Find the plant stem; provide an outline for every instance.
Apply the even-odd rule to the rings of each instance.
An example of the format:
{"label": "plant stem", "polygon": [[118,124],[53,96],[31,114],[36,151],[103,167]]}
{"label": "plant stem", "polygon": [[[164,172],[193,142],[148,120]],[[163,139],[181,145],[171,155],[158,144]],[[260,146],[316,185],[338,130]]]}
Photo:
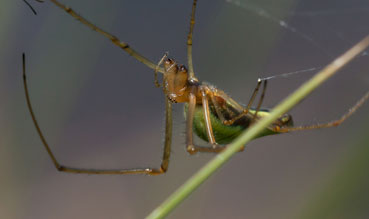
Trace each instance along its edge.
{"label": "plant stem", "polygon": [[154,219],[163,218],[199,186],[237,152],[241,149],[241,147],[257,136],[258,134],[282,115],[288,111],[297,104],[314,90],[325,81],[336,73],[341,68],[350,61],[357,55],[363,51],[369,44],[369,35],[362,40],[319,72],[315,76],[305,83],[298,89],[284,100],[271,111],[270,115],[262,119],[243,133],[236,139],[232,143],[228,145],[226,149],[217,155],[188,180],[165,200],[164,202],[148,215],[147,219]]}

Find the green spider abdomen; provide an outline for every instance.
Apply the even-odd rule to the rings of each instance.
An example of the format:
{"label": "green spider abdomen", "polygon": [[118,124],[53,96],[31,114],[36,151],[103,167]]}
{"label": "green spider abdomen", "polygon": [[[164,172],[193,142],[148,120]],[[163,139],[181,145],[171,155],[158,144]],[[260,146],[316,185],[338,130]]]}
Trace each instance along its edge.
{"label": "green spider abdomen", "polygon": [[[218,144],[227,144],[231,142],[240,135],[243,131],[249,127],[251,120],[249,116],[242,117],[233,124],[231,125],[227,125],[223,124],[221,120],[217,116],[215,112],[211,109],[210,116],[211,123],[215,139]],[[203,140],[208,142],[208,140],[204,115],[203,109],[202,105],[197,105],[195,109],[194,115],[193,126],[193,132],[199,137]],[[266,128],[263,132],[259,134],[256,138],[268,135],[279,134],[268,128]],[[259,110],[258,116],[259,118],[265,116],[269,114],[269,110],[265,109]],[[184,110],[186,118],[187,107],[189,106],[185,104]],[[291,120],[288,126],[292,126],[292,118]],[[250,113],[254,112],[254,110],[250,110]]]}

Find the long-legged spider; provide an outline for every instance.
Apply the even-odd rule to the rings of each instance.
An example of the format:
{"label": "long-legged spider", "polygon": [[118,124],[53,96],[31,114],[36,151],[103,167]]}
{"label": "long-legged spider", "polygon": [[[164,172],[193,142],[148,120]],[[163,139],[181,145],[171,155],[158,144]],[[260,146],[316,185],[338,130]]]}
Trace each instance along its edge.
{"label": "long-legged spider", "polygon": [[[33,111],[31,104],[27,85],[25,67],[25,57],[23,54],[23,77],[25,93],[28,107],[34,124],[43,144],[54,164],[57,170],[65,172],[91,174],[144,174],[155,175],[165,173],[168,168],[172,136],[172,103],[185,103],[186,131],[186,149],[191,154],[198,152],[213,152],[217,153],[221,151],[225,148],[222,144],[228,144],[242,132],[263,117],[269,114],[269,110],[261,108],[267,86],[267,80],[263,80],[259,79],[252,95],[246,107],[241,105],[232,99],[221,90],[214,87],[208,84],[200,82],[195,76],[192,61],[192,38],[195,21],[195,13],[197,0],[193,1],[190,23],[190,28],[187,39],[187,48],[188,70],[183,65],[179,65],[165,54],[157,65],[134,50],[126,43],[109,33],[94,25],[78,14],[72,9],[62,4],[56,0],[49,0],[54,4],[87,26],[109,39],[117,46],[139,61],[155,71],[155,85],[162,88],[166,97],[166,109],[165,136],[164,151],[160,167],[156,168],[110,169],[89,169],[75,168],[62,165],[57,160],[47,142],[39,126]],[[283,115],[271,125],[264,130],[258,137],[274,134],[296,131],[331,127],[338,126],[354,113],[369,97],[368,91],[349,111],[336,120],[327,123],[304,126],[293,126],[292,117],[288,114]],[[199,146],[194,144],[193,137],[193,131],[202,139],[209,142],[211,146]],[[261,86],[262,91],[256,107],[252,107]],[[163,74],[162,84],[158,82],[157,75],[158,71]]]}

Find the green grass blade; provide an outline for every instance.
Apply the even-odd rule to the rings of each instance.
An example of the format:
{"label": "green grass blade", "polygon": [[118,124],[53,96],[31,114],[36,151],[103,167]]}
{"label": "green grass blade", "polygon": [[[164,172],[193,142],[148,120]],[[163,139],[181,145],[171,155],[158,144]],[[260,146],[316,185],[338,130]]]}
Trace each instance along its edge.
{"label": "green grass blade", "polygon": [[189,179],[171,195],[146,218],[150,219],[164,218],[168,214],[181,202],[198,187],[218,169],[234,154],[240,150],[242,146],[249,142],[269,125],[297,104],[314,90],[325,81],[336,73],[341,68],[364,50],[369,44],[369,35],[362,40],[319,72],[312,78],[306,82],[298,89],[284,100],[271,111],[270,115],[262,119],[243,133],[230,144],[229,144],[225,150],[217,155]]}

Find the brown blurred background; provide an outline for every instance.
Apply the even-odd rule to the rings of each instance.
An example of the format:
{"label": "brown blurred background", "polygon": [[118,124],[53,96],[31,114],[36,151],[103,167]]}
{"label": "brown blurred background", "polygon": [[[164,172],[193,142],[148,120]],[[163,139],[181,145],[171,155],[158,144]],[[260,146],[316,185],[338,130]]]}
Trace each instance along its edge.
{"label": "brown blurred background", "polygon": [[[40,4],[29,0],[38,12],[36,17],[21,0],[2,0],[0,7],[0,218],[143,218],[214,155],[208,154],[188,155],[185,150],[184,123],[181,103],[175,106],[174,133],[171,160],[168,173],[161,176],[114,176],[76,175],[57,172],[42,145],[27,111],[21,76],[21,53],[26,52],[29,87],[34,109],[42,129],[58,160],[65,165],[89,168],[121,168],[158,166],[162,155],[164,122],[164,97],[160,89],[154,88],[153,71],[135,60],[100,35],[87,28],[50,3]],[[249,144],[244,152],[237,155],[175,210],[168,218],[369,218],[369,104],[367,103],[342,126],[337,128],[271,136],[255,140]],[[369,33],[369,2],[362,0],[329,0],[325,1],[311,0],[251,1],[199,0],[194,35],[194,68],[199,79],[214,84],[242,103],[247,102],[258,78],[325,65]],[[97,25],[114,34],[154,61],[158,61],[166,51],[180,63],[186,63],[186,35],[188,31],[191,6],[191,1],[63,0],[70,6]],[[369,56],[363,54],[291,111],[296,124],[312,124],[337,118],[359,99],[369,88]],[[277,79],[270,81],[264,106],[271,108],[313,74],[308,72],[285,79]],[[280,20],[288,23],[290,28],[282,28]]]}

